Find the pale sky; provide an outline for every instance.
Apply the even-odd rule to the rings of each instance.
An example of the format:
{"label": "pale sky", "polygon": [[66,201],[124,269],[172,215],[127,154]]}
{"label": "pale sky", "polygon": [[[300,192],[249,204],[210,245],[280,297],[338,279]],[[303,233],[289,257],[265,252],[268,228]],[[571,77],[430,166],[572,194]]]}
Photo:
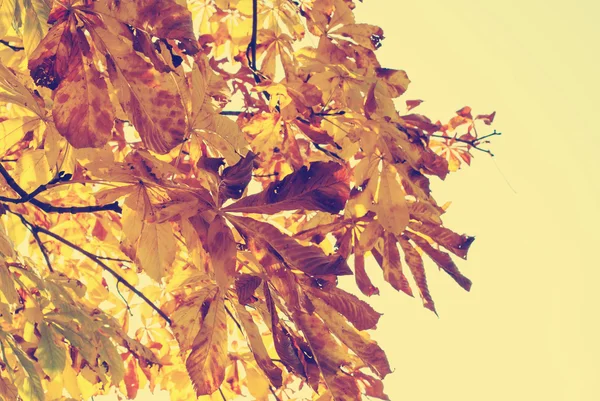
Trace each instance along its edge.
{"label": "pale sky", "polygon": [[595,253],[599,249],[600,203],[599,159],[595,154],[600,144],[596,118],[600,105],[597,95],[600,91],[599,65],[600,3],[596,1],[472,0],[367,1],[356,10],[359,17],[383,27],[386,38],[378,56],[385,67],[405,69],[412,81],[406,98],[426,100],[416,111],[445,120],[465,104],[473,107],[474,113],[498,112],[493,128],[504,134],[493,140],[494,161],[485,154],[476,154],[472,167],[450,176],[442,185],[434,185],[434,195],[442,203],[450,199],[453,203],[444,221],[448,227],[477,236],[467,261],[458,265],[473,281],[472,293],[463,292],[449,277],[430,265],[429,281],[440,319],[420,307],[418,302],[388,289],[373,303],[384,315],[374,337],[380,341],[396,371],[385,382],[391,400],[429,400],[493,401],[497,400],[600,401],[600,326],[598,320],[600,264]]}
{"label": "pale sky", "polygon": [[[443,184],[433,183],[434,193],[439,202],[453,201],[444,221],[447,227],[476,236],[467,262],[459,261],[459,268],[474,281],[471,293],[464,292],[448,276],[429,264],[429,284],[440,318],[421,307],[420,301],[396,292],[379,280],[382,295],[369,300],[384,315],[373,337],[383,346],[395,371],[384,381],[391,400],[429,401],[448,400],[475,401],[600,401],[600,326],[598,322],[600,267],[595,252],[600,246],[596,232],[600,226],[600,200],[599,159],[594,155],[600,144],[597,121],[600,87],[598,50],[600,3],[596,1],[488,0],[434,0],[400,1],[367,0],[357,6],[357,20],[382,26],[386,37],[377,55],[386,67],[406,70],[413,83],[404,98],[426,100],[416,111],[444,121],[462,106],[470,105],[476,113],[498,112],[493,128],[504,134],[491,144],[496,159],[476,152],[473,166],[450,176]],[[368,265],[375,277],[380,268]],[[480,134],[488,133],[489,127],[480,126]],[[145,392],[138,399],[149,400]]]}

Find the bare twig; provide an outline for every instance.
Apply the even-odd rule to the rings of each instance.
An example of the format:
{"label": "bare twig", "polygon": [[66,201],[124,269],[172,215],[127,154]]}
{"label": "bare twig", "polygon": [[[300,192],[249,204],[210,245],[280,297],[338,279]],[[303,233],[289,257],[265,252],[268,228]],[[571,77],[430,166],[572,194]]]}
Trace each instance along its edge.
{"label": "bare twig", "polygon": [[473,140],[468,140],[462,139],[458,137],[452,137],[444,135],[440,135],[432,134],[428,137],[440,138],[450,140],[467,144],[473,148],[482,152],[490,154],[492,156],[494,156],[490,150],[481,148],[480,145],[484,143],[491,143],[486,139],[493,136],[499,136],[503,133],[497,132],[495,130],[491,133],[478,138],[474,138]]}
{"label": "bare twig", "polygon": [[0,40],[0,44],[1,44],[9,48],[14,51],[20,51],[24,50],[24,47],[23,47],[12,45],[8,41],[4,40]]}
{"label": "bare twig", "polygon": [[64,176],[58,176],[46,184],[41,185],[33,191],[29,193],[20,187],[4,167],[0,163],[0,173],[8,184],[19,196],[19,198],[11,198],[0,195],[0,201],[15,204],[30,203],[48,213],[69,213],[73,214],[80,213],[92,213],[100,211],[114,211],[120,214],[122,210],[117,201],[106,205],[74,206],[67,207],[63,206],[55,206],[45,202],[35,199],[36,196],[47,190],[49,186],[55,184],[64,180]]}
{"label": "bare twig", "polygon": [[130,316],[133,316],[130,306],[128,302],[125,298],[120,291],[119,286],[120,282],[118,281],[117,280],[116,289],[118,294],[121,298],[125,304]]}

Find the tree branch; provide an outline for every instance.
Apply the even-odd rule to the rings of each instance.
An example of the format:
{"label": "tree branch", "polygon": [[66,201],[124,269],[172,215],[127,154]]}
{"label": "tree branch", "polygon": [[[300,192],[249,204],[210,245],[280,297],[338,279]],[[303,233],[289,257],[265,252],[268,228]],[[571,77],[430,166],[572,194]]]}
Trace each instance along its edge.
{"label": "tree branch", "polygon": [[26,192],[12,177],[4,167],[0,163],[0,175],[2,175],[9,186],[18,194],[20,198],[11,198],[0,195],[0,201],[15,204],[30,203],[48,213],[68,213],[72,214],[83,213],[92,213],[100,211],[114,211],[118,213],[123,212],[117,201],[104,205],[76,206],[55,206],[45,202],[35,199],[36,196],[47,190],[49,186],[69,179],[68,175],[59,175],[46,184],[41,185],[30,193]]}
{"label": "tree branch", "polygon": [[453,141],[464,143],[479,151],[490,154],[491,156],[495,156],[490,150],[479,147],[482,143],[491,143],[488,141],[483,141],[486,139],[493,136],[499,136],[503,133],[498,132],[497,133],[495,129],[492,133],[485,135],[481,137],[470,140],[461,139],[457,137],[452,137],[444,135],[440,135],[432,134],[428,137],[440,138],[450,140],[455,140]]}
{"label": "tree branch", "polygon": [[139,297],[153,309],[167,322],[171,325],[171,319],[157,306],[140,291],[135,288],[134,286],[121,276],[117,272],[107,265],[95,255],[68,240],[40,226],[35,225],[29,222],[22,216],[17,213],[11,212],[27,222],[27,224],[31,226],[32,230],[38,233],[42,233],[53,238],[77,251],[87,257],[113,276],[117,281],[117,282],[122,284]]}
{"label": "tree branch", "polygon": [[24,50],[24,47],[17,46],[11,45],[9,41],[4,40],[0,40],[0,44],[1,44],[7,47],[16,52],[16,51],[20,51]]}
{"label": "tree branch", "polygon": [[38,232],[32,224],[27,220],[22,215],[13,213],[19,217],[23,225],[30,231],[36,242],[42,254],[50,272],[55,272],[50,261],[47,249],[41,240]]}

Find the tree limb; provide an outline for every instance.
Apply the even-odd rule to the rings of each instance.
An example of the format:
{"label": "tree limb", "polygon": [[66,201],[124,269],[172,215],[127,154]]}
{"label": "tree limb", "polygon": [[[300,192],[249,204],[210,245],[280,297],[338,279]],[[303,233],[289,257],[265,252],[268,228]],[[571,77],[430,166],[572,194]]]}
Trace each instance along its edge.
{"label": "tree limb", "polygon": [[100,211],[113,211],[119,213],[123,212],[117,201],[104,205],[76,206],[55,206],[45,202],[35,199],[36,196],[47,190],[49,186],[65,180],[64,176],[60,175],[49,182],[40,186],[30,193],[26,192],[12,177],[4,167],[0,163],[0,175],[2,175],[9,186],[18,194],[20,198],[11,198],[0,195],[0,201],[15,204],[30,203],[48,213],[68,213],[72,214],[83,213],[92,213]]}
{"label": "tree limb", "polygon": [[153,309],[167,322],[171,325],[171,319],[157,306],[140,291],[135,288],[134,286],[121,276],[114,270],[103,262],[100,258],[86,250],[59,235],[52,232],[40,226],[35,225],[26,220],[23,216],[14,212],[10,213],[17,215],[21,220],[31,227],[32,232],[42,233],[59,241],[87,257],[113,276],[117,281],[117,282],[122,284],[148,304]]}

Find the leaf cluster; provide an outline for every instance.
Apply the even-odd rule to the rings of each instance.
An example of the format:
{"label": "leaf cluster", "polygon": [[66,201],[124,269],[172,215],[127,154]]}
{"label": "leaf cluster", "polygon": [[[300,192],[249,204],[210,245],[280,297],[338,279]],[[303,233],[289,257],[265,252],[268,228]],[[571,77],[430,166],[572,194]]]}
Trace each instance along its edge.
{"label": "leaf cluster", "polygon": [[0,75],[0,398],[11,400],[84,399],[116,390],[133,399],[141,387],[169,390],[174,401],[204,396],[223,398],[353,400],[369,397],[387,399],[381,380],[392,371],[384,352],[367,332],[377,326],[380,316],[365,300],[339,287],[338,276],[353,275],[358,288],[367,298],[379,293],[365,267],[371,262],[380,267],[386,283],[412,297],[417,292],[425,308],[437,312],[427,282],[425,259],[429,259],[468,292],[472,283],[459,270],[450,254],[465,259],[474,237],[456,234],[441,223],[447,207],[438,205],[430,190],[430,178],[442,179],[471,159],[471,149],[479,150],[489,136],[477,136],[476,121],[491,125],[495,114],[473,116],[466,106],[445,125],[413,112],[420,99],[399,104],[410,83],[406,72],[381,67],[375,54],[384,37],[381,28],[356,21],[351,0],[232,0],[3,0],[0,6]]}

